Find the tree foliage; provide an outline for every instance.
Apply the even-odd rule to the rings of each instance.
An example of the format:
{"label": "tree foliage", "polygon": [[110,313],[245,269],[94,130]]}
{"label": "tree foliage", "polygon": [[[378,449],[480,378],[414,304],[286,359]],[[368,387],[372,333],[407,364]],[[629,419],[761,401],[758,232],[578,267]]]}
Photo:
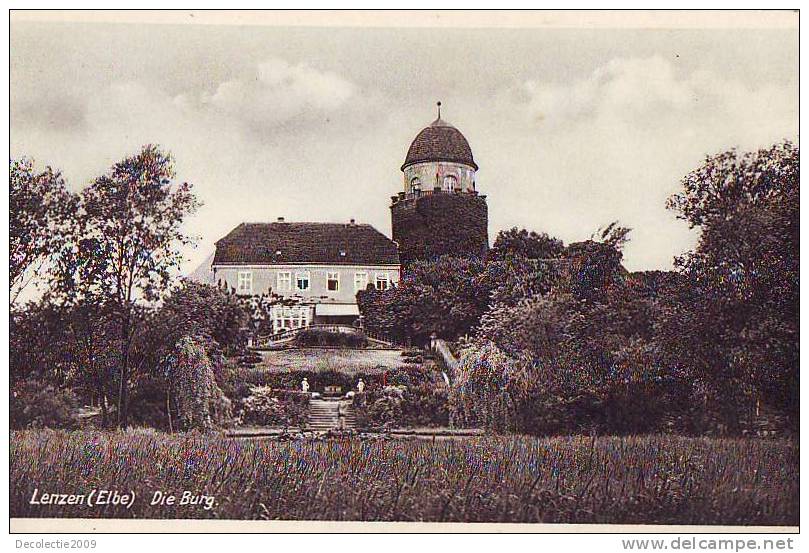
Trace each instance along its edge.
{"label": "tree foliage", "polygon": [[184,337],[176,344],[176,358],[169,366],[169,377],[174,405],[178,418],[178,429],[185,431],[194,429],[208,431],[227,424],[232,416],[229,400],[223,394],[216,381],[211,363],[203,345],[191,337]]}
{"label": "tree foliage", "polygon": [[136,307],[138,303],[156,301],[167,293],[171,279],[182,260],[180,248],[193,240],[182,231],[182,223],[199,205],[188,182],[173,186],[174,171],[172,157],[154,146],[148,144],[137,154],[115,164],[108,173],[95,180],[80,193],[80,206],[71,238],[61,252],[56,292],[66,303],[90,299],[113,307],[118,318],[118,350],[119,378],[118,411],[119,425],[128,426],[128,393],[130,382],[131,348],[137,329]]}
{"label": "tree foliage", "polygon": [[714,396],[750,402],[753,397],[795,414],[798,405],[799,301],[799,149],[788,141],[754,152],[742,153],[732,150],[707,158],[703,164],[683,179],[683,191],[669,198],[668,206],[692,227],[699,228],[701,233],[696,249],[677,259],[678,268],[687,279],[688,287],[671,297],[667,327],[669,352],[709,386]]}
{"label": "tree foliage", "polygon": [[23,158],[9,161],[9,282],[11,303],[15,302],[22,291],[33,278],[41,275],[41,268],[48,263],[61,246],[75,213],[76,197],[67,190],[62,174],[48,166],[39,172],[31,159]]}
{"label": "tree foliage", "polygon": [[565,250],[562,241],[545,233],[538,233],[514,227],[508,230],[499,232],[492,247],[488,253],[490,259],[502,260],[511,257],[520,257],[530,259],[546,259],[559,258]]}

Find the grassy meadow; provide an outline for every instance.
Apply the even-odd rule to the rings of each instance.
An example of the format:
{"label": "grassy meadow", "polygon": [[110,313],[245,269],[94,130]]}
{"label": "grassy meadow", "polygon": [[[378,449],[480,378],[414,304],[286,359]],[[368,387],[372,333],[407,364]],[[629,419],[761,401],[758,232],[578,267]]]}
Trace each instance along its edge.
{"label": "grassy meadow", "polygon": [[[798,449],[794,442],[649,436],[641,437],[572,437],[544,438],[493,436],[442,441],[360,440],[356,438],[278,442],[237,440],[205,435],[168,435],[151,432],[108,433],[102,432],[20,431],[11,433],[10,470],[10,512],[12,517],[213,518],[250,519],[406,521],[780,525],[798,525]],[[30,505],[35,487],[41,493],[89,494],[92,488],[135,492],[136,498],[131,510],[122,506]],[[198,505],[149,505],[155,490],[180,497],[184,491],[216,498],[210,510]]]}
{"label": "grassy meadow", "polygon": [[348,374],[354,374],[361,372],[368,374],[375,374],[400,368],[406,365],[407,361],[401,354],[401,350],[375,350],[302,348],[295,349],[261,352],[262,360],[256,367],[273,372],[336,370]]}

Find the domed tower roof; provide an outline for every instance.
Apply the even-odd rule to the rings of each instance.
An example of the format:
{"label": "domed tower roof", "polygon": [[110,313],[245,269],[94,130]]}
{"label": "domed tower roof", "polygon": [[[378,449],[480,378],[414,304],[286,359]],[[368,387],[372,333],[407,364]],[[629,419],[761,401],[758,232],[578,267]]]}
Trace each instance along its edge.
{"label": "domed tower roof", "polygon": [[476,170],[478,169],[468,142],[462,133],[451,124],[441,119],[440,114],[440,105],[438,118],[420,132],[415,138],[411,144],[404,162],[401,168],[402,170],[411,165],[422,162],[440,161],[461,163],[469,166]]}

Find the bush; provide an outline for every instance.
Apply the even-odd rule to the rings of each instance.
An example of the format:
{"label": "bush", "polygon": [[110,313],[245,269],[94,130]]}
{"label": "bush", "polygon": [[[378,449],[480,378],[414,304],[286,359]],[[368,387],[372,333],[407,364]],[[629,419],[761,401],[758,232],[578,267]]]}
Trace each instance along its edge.
{"label": "bush", "polygon": [[448,390],[443,386],[436,386],[430,383],[423,383],[412,387],[401,385],[392,385],[355,395],[353,403],[360,422],[368,426],[410,427],[419,426],[447,426],[449,421]]}
{"label": "bush", "polygon": [[411,386],[435,381],[439,382],[441,378],[440,373],[433,369],[431,365],[406,365],[384,372],[369,374],[362,372],[347,374],[336,368],[327,368],[315,371],[301,370],[282,372],[275,372],[260,368],[232,368],[223,388],[231,399],[247,396],[250,386],[268,386],[278,390],[300,390],[301,381],[306,377],[310,386],[310,391],[322,391],[325,386],[336,385],[341,387],[344,393],[356,388],[359,379],[363,379],[367,390],[380,389],[387,385],[400,385]]}
{"label": "bush", "polygon": [[184,337],[178,342],[174,362],[170,364],[169,377],[173,393],[173,406],[177,413],[178,429],[185,431],[193,429],[209,430],[227,425],[231,418],[231,402],[223,393],[217,384],[212,365],[205,350],[198,341],[190,337]]}
{"label": "bush", "polygon": [[307,329],[299,332],[296,338],[296,344],[301,347],[310,346],[325,346],[351,348],[365,348],[367,345],[367,340],[365,336],[358,332],[337,332],[320,329]]}
{"label": "bush", "polygon": [[136,383],[130,394],[130,402],[129,411],[134,423],[166,431],[169,431],[167,399],[168,384],[164,379],[152,378],[146,378]]}
{"label": "bush", "polygon": [[30,428],[49,428],[72,429],[78,428],[79,424],[75,411],[78,405],[77,397],[70,389],[61,389],[42,382],[29,380],[21,382],[11,390],[10,399],[10,426],[15,429]]}
{"label": "bush", "polygon": [[293,392],[281,390],[274,390],[269,387],[263,386],[261,387],[252,387],[249,394],[241,403],[241,408],[238,419],[239,424],[244,425],[275,426],[300,426],[305,423],[308,412],[309,393]]}
{"label": "bush", "polygon": [[387,386],[380,391],[368,398],[367,411],[368,419],[372,424],[380,426],[404,426],[402,405],[404,402],[404,396],[406,388],[403,386]]}

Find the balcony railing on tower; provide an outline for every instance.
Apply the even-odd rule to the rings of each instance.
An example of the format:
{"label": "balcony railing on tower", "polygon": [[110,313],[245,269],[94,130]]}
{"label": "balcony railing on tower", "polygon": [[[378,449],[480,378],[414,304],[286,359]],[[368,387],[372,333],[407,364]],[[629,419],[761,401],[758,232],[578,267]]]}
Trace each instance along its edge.
{"label": "balcony railing on tower", "polygon": [[426,196],[441,194],[450,195],[463,195],[479,196],[484,199],[487,197],[485,195],[481,195],[475,190],[466,191],[460,188],[456,188],[452,190],[437,187],[432,189],[417,189],[410,192],[400,192],[396,195],[391,196],[391,200],[393,204],[417,199]]}

